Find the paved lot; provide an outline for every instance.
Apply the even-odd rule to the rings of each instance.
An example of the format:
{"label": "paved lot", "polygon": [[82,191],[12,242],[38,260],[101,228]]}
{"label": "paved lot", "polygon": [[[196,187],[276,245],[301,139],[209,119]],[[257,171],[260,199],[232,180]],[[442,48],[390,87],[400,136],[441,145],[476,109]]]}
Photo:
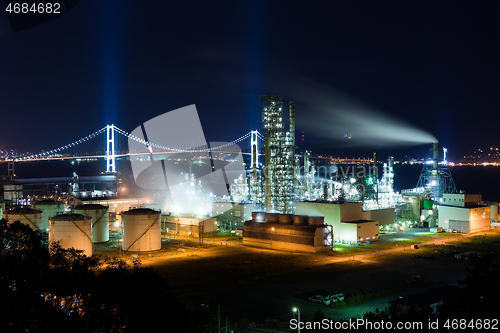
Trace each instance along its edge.
{"label": "paved lot", "polygon": [[[214,272],[196,271],[197,260],[192,262],[196,275],[189,275],[189,281],[174,287],[174,292],[189,306],[195,307],[200,304],[220,305],[222,314],[233,320],[272,318],[287,321],[293,316],[291,309],[295,306],[299,307],[303,318],[312,319],[313,314],[319,309],[330,319],[347,318],[380,308],[384,308],[390,300],[397,298],[399,294],[360,305],[342,309],[336,309],[308,301],[306,297],[318,292],[357,294],[364,292],[372,292],[403,289],[408,289],[407,279],[417,274],[422,276],[422,281],[416,285],[414,290],[406,290],[403,294],[419,292],[427,288],[450,284],[457,285],[457,280],[465,277],[467,262],[449,257],[437,256],[433,259],[420,259],[411,257],[420,250],[410,250],[406,247],[406,256],[399,261],[365,259],[375,253],[354,255],[354,257],[333,257],[314,263],[288,266],[280,269],[254,272],[250,270],[237,276],[213,278]],[[176,260],[162,257],[142,260],[144,265],[151,265],[161,274],[171,278],[177,269],[182,276],[183,259]],[[198,255],[204,258],[217,257],[217,264],[225,269],[226,256],[237,248],[248,249],[238,245],[229,245],[225,247],[214,247]],[[399,238],[417,237],[416,233],[423,233],[423,229],[412,229],[404,234],[399,233],[383,236],[381,241],[395,241]],[[380,255],[404,250],[402,248],[387,250],[380,250],[375,254]],[[266,253],[276,253],[276,251],[259,250],[262,254],[261,260],[266,260]],[[439,238],[428,243],[443,244],[447,239]],[[294,254],[297,256],[310,254]],[[252,248],[247,251],[257,251]],[[245,260],[243,253],[241,260]]]}

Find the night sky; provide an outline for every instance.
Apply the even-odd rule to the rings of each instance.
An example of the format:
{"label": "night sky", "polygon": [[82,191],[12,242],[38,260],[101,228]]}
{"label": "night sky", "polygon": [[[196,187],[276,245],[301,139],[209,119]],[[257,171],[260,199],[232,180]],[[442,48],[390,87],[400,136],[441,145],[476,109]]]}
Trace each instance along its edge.
{"label": "night sky", "polygon": [[[111,123],[129,132],[144,122],[162,113],[195,103],[208,141],[230,141],[260,127],[260,94],[282,94],[286,101],[296,101],[297,133],[304,131],[306,140],[298,143],[299,151],[306,149],[342,155],[367,155],[374,150],[425,155],[434,137],[448,149],[451,157],[458,157],[474,149],[499,146],[500,68],[500,1],[217,1],[81,1],[76,7],[57,19],[25,31],[12,33],[6,13],[0,13],[0,149],[49,150],[85,136]],[[342,140],[343,134],[352,134],[352,140]]]}

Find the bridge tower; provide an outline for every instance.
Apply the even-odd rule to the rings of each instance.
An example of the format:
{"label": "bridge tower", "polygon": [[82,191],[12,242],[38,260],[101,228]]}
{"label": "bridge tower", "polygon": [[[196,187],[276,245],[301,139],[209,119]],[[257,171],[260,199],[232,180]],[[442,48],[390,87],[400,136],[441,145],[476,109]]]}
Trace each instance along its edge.
{"label": "bridge tower", "polygon": [[[250,144],[251,150],[251,161],[250,165],[253,166],[254,164],[254,154],[256,159],[255,163],[258,169],[259,166],[258,159],[259,148],[258,143],[258,135],[257,137],[258,131],[256,130],[252,130],[251,133],[251,146]],[[255,154],[254,152],[255,149]]]}
{"label": "bridge tower", "polygon": [[14,161],[9,161],[8,164],[8,178],[12,180],[15,175],[14,168]]}
{"label": "bridge tower", "polygon": [[106,127],[107,131],[106,158],[106,172],[113,173],[117,172],[116,171],[115,166],[115,151],[114,130],[114,126],[113,124],[111,125],[107,125]]}

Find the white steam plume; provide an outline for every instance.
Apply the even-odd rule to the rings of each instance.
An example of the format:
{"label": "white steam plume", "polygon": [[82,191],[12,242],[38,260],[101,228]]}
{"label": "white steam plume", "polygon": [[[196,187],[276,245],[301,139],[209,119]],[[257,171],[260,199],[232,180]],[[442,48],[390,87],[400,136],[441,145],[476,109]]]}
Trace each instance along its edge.
{"label": "white steam plume", "polygon": [[[322,84],[301,78],[292,78],[287,85],[287,92],[291,99],[301,104],[308,112],[296,112],[297,123],[313,132],[315,136],[330,140],[341,140],[345,134],[352,134],[352,139],[343,141],[346,146],[381,147],[393,146],[416,145],[437,142],[437,140],[433,135],[406,122],[364,105],[351,99],[329,87]],[[402,108],[401,113],[406,112]]]}

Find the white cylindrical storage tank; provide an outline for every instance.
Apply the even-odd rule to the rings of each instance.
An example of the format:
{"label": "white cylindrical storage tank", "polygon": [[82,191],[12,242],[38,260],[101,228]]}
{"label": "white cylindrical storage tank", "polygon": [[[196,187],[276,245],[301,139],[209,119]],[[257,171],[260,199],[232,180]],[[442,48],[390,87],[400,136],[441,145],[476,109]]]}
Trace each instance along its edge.
{"label": "white cylindrical storage tank", "polygon": [[94,243],[98,243],[105,242],[109,241],[109,208],[106,206],[98,204],[86,204],[77,206],[72,210],[76,213],[92,217],[92,239]]}
{"label": "white cylindrical storage tank", "polygon": [[123,233],[122,244],[122,249],[125,251],[152,251],[161,249],[160,212],[147,208],[137,208],[122,213],[122,229]]}
{"label": "white cylindrical storage tank", "polygon": [[42,229],[42,212],[29,207],[19,207],[6,211],[5,214],[6,220],[8,221],[8,225],[16,221],[19,221],[24,224],[29,225],[32,229],[36,231]]}
{"label": "white cylindrical storage tank", "polygon": [[91,217],[78,214],[61,214],[49,218],[49,246],[54,242],[60,242],[61,247],[66,249],[73,248],[84,251],[83,253],[88,256],[92,256],[93,249],[91,224]]}
{"label": "white cylindrical storage tank", "polygon": [[43,201],[38,201],[33,204],[33,208],[34,208],[43,212],[42,227],[46,231],[49,227],[49,218],[56,215],[64,213],[64,202],[55,200],[41,200]]}

